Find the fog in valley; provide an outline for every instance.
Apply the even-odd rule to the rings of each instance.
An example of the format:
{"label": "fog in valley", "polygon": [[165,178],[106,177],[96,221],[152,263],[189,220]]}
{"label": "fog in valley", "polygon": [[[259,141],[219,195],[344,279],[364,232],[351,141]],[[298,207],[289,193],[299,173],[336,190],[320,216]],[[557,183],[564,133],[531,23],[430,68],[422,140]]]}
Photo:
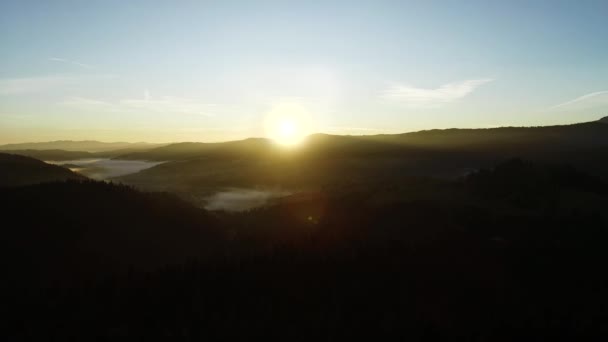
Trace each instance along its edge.
{"label": "fog in valley", "polygon": [[162,162],[139,161],[133,160],[118,160],[103,158],[97,158],[93,159],[84,159],[57,161],[45,161],[48,163],[63,166],[75,172],[96,180],[105,180],[111,178],[125,175],[135,173],[162,163]]}
{"label": "fog in valley", "polygon": [[218,192],[206,198],[206,203],[204,208],[208,210],[222,210],[226,211],[239,212],[248,210],[265,205],[275,199],[289,195],[291,193],[283,190],[241,189],[237,188],[233,188]]}

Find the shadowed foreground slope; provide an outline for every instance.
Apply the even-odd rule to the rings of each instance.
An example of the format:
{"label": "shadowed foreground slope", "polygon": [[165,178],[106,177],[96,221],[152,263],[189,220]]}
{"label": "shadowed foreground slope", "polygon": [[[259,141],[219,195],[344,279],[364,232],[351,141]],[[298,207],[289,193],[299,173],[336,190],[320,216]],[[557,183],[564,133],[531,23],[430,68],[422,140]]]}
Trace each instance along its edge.
{"label": "shadowed foreground slope", "polygon": [[47,164],[39,160],[27,157],[16,155],[0,153],[0,187],[5,186],[15,186],[67,180],[82,180],[87,178],[65,168],[54,165]]}
{"label": "shadowed foreground slope", "polygon": [[167,264],[179,263],[208,254],[213,250],[221,247],[222,233],[218,228],[217,223],[209,214],[167,194],[151,194],[139,192],[127,187],[92,181],[71,181],[60,183],[49,183],[31,186],[0,189],[0,206],[4,214],[2,250],[8,258],[3,261],[9,265],[22,261],[34,268],[24,270],[24,276],[32,277],[43,284],[47,282],[70,283],[73,279],[103,276],[111,272],[124,271],[131,267],[143,269],[155,269]]}
{"label": "shadowed foreground slope", "polygon": [[[457,181],[405,180],[399,185],[340,187],[286,197],[274,205],[239,214],[216,213],[214,217],[164,195],[139,193],[126,187],[97,183],[51,184],[5,190],[0,195],[6,218],[20,222],[19,229],[8,229],[3,250],[13,255],[3,259],[12,281],[3,285],[11,296],[3,308],[11,313],[9,336],[42,340],[99,338],[109,340],[249,340],[256,338],[302,341],[350,339],[432,341],[510,341],[528,338],[570,341],[608,338],[605,308],[608,304],[608,278],[602,270],[608,258],[605,242],[608,238],[608,191],[605,183],[567,166],[544,166],[515,160]],[[41,281],[24,276],[37,269],[72,273],[71,282],[45,286]],[[80,282],[82,274],[71,269],[73,259],[88,272],[106,275],[105,280]],[[171,263],[189,254],[193,261],[148,272],[150,259],[157,265]],[[110,272],[104,267],[113,261],[134,266],[131,272]],[[197,247],[206,253],[196,254]]]}

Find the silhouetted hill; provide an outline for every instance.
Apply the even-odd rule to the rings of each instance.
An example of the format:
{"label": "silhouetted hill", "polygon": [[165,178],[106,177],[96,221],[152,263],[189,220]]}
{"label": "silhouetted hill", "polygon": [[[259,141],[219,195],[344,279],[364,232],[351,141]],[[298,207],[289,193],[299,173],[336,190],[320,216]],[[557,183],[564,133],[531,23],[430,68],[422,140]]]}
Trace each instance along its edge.
{"label": "silhouetted hill", "polygon": [[[604,209],[608,199],[605,183],[568,166],[546,165],[513,159],[459,180],[405,179],[400,183],[335,186],[319,191],[295,194],[268,206],[242,213],[207,213],[165,194],[140,193],[128,187],[96,182],[55,183],[0,190],[0,204],[5,222],[1,246],[6,298],[2,308],[8,312],[4,333],[15,339],[48,339],[69,336],[80,341],[100,336],[116,341],[127,335],[132,339],[147,340],[166,336],[170,340],[247,340],[258,337],[294,340],[401,339],[412,341],[508,341],[530,339],[575,340],[605,340],[608,299],[607,276],[603,269],[608,259],[608,212]],[[124,269],[126,264],[135,266],[128,272],[107,278],[108,270]],[[178,262],[194,256],[198,260],[153,270],[154,266]],[[516,200],[522,195],[535,200],[523,203]]]}
{"label": "silhouetted hill", "polygon": [[184,193],[204,192],[224,187],[284,187],[292,189],[317,189],[327,185],[387,182],[399,183],[403,177],[419,176],[443,178],[456,178],[467,174],[472,171],[514,158],[521,158],[542,163],[568,163],[585,172],[601,177],[608,175],[608,126],[598,122],[592,122],[565,126],[533,127],[524,128],[510,127],[491,129],[461,129],[435,130],[393,135],[359,136],[344,136],[321,134],[312,135],[299,147],[292,149],[284,149],[265,139],[254,139],[224,143],[210,144],[185,143],[171,145],[145,152],[119,157],[152,160],[171,160],[166,163],[117,179],[124,182],[146,189],[161,189]]}
{"label": "silhouetted hill", "polygon": [[0,186],[16,186],[49,182],[69,180],[81,180],[86,178],[67,169],[56,165],[51,165],[35,159],[23,156],[0,153]]}
{"label": "silhouetted hill", "polygon": [[[285,340],[343,340],[347,339],[431,341],[464,339],[468,341],[559,340],[606,340],[608,277],[602,270],[608,261],[608,190],[605,180],[608,125],[598,122],[567,126],[473,130],[448,130],[362,137],[315,134],[297,149],[284,149],[263,138],[216,144],[183,143],[131,155],[141,159],[176,159],[121,179],[140,186],[191,194],[231,187],[279,186],[295,190],[293,195],[278,198],[259,208],[240,213],[204,211],[166,193],[144,193],[127,186],[88,181],[70,181],[0,189],[3,226],[0,249],[6,299],[4,305],[7,340],[88,339],[92,338],[150,340],[166,335],[169,340],[242,340],[272,336]],[[9,161],[21,160],[46,172],[48,165],[30,158],[4,155]],[[17,167],[12,174],[22,176]]]}
{"label": "silhouetted hill", "polygon": [[90,152],[80,151],[53,150],[41,150],[29,149],[27,150],[10,150],[6,151],[7,153],[25,156],[45,161],[51,161],[70,160],[88,158],[94,158],[95,154]]}
{"label": "silhouetted hill", "polygon": [[96,141],[77,141],[64,140],[60,141],[43,142],[27,143],[23,143],[0,145],[0,151],[17,150],[57,150],[74,151],[97,152],[130,148],[145,149],[159,146],[162,144],[155,144],[140,142],[136,143],[120,142],[113,142],[109,143]]}
{"label": "silhouetted hill", "polygon": [[599,120],[600,122],[604,123],[608,123],[608,116],[606,117],[605,117]]}
{"label": "silhouetted hill", "polygon": [[215,219],[201,209],[195,208],[171,195],[158,193],[141,193],[128,187],[93,181],[71,181],[0,189],[0,206],[3,211],[3,230],[2,249],[15,262],[24,261],[42,274],[29,274],[59,282],[82,276],[103,276],[104,272],[126,270],[130,267],[141,269],[155,269],[163,265],[183,262],[190,259],[218,252],[224,238]]}
{"label": "silhouetted hill", "polygon": [[[458,129],[430,130],[410,133],[361,136],[346,136],[322,134],[311,135],[302,146],[297,149],[300,154],[332,155],[337,153],[349,155],[383,152],[389,153],[408,152],[412,149],[423,151],[482,151],[492,149],[492,152],[512,152],[522,148],[538,152],[568,148],[608,147],[607,127],[596,122],[569,125],[540,127],[507,127],[484,129]],[[265,139],[251,139],[221,143],[179,143],[152,149],[148,151],[123,155],[118,158],[131,159],[162,160],[181,160],[202,157],[207,157],[209,153],[232,153],[239,156],[239,152],[253,152],[256,157],[260,154],[272,154],[282,148]]]}
{"label": "silhouetted hill", "polygon": [[466,183],[474,193],[486,199],[501,200],[507,201],[512,205],[522,208],[540,207],[544,208],[560,206],[559,202],[570,201],[575,198],[581,193],[595,194],[603,196],[608,195],[608,186],[598,178],[587,175],[568,165],[539,165],[518,159],[515,159],[498,165],[491,169],[482,169],[471,174],[466,177]]}
{"label": "silhouetted hill", "polygon": [[146,151],[152,148],[152,146],[148,147],[143,147],[123,148],[115,150],[111,150],[96,152],[76,151],[56,149],[38,149],[16,150],[7,150],[6,153],[21,155],[30,157],[46,161],[60,161],[80,159],[91,158],[113,158],[125,154],[138,153]]}
{"label": "silhouetted hill", "polygon": [[276,147],[270,140],[262,138],[251,138],[243,140],[225,142],[219,143],[201,143],[189,142],[177,143],[152,149],[147,151],[124,154],[117,157],[119,159],[152,160],[160,161],[189,159],[203,156],[206,157],[232,158],[244,157],[249,155],[263,153],[276,149]]}

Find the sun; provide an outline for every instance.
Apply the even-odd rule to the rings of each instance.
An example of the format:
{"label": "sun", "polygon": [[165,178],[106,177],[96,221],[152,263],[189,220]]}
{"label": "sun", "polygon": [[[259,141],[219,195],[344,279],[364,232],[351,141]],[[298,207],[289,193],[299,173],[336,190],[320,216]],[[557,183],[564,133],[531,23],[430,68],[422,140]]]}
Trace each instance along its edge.
{"label": "sun", "polygon": [[282,139],[284,139],[288,140],[297,135],[297,124],[293,121],[289,119],[286,119],[280,123],[279,128],[279,132],[282,137]]}
{"label": "sun", "polygon": [[295,146],[299,144],[311,133],[312,127],[311,118],[309,114],[302,105],[294,104],[288,104],[284,103],[275,106],[268,114],[265,121],[265,125],[266,135],[277,143],[284,146]]}

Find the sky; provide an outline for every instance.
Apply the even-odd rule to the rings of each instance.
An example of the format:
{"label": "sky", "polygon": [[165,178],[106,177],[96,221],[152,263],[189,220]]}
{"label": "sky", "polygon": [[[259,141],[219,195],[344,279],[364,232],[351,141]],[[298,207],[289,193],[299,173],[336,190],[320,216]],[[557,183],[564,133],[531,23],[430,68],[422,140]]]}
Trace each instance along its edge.
{"label": "sky", "polygon": [[59,140],[143,141],[154,142],[191,141],[223,141],[268,135],[266,119],[287,107],[305,114],[309,131],[336,134],[369,134],[405,132],[436,128],[556,125],[596,120],[608,114],[608,1],[513,0],[507,1],[313,1],[111,1],[7,1],[0,1],[0,143]]}

